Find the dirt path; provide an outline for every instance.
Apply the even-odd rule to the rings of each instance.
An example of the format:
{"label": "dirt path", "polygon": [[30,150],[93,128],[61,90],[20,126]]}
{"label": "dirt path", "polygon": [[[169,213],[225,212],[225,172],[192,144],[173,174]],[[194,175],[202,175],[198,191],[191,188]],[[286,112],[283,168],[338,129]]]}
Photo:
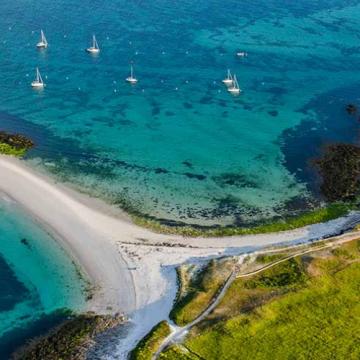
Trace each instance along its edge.
{"label": "dirt path", "polygon": [[[193,326],[194,326],[206,318],[218,305],[235,279],[251,277],[289,260],[296,257],[340,245],[347,242],[360,238],[360,231],[351,233],[327,239],[328,240],[326,244],[321,245],[302,250],[277,261],[271,263],[259,269],[243,274],[238,274],[238,270],[235,269],[230,275],[223,286],[220,292],[212,300],[208,307],[193,321],[185,326],[181,327],[173,326],[173,332],[163,341],[158,350],[153,356],[153,360],[155,360],[159,357],[160,353],[173,343],[180,342]],[[291,247],[281,249],[259,252],[259,254],[265,254],[277,252],[284,250],[290,250],[293,248]]]}

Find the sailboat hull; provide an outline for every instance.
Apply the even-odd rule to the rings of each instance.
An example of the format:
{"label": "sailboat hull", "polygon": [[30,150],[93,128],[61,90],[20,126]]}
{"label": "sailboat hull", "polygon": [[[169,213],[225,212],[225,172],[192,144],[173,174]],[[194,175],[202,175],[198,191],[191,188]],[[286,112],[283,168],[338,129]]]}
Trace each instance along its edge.
{"label": "sailboat hull", "polygon": [[44,86],[44,84],[37,81],[33,81],[31,84],[32,87],[35,88],[43,88]]}
{"label": "sailboat hull", "polygon": [[86,52],[93,54],[96,54],[100,52],[101,51],[97,48],[91,47],[89,48],[88,49],[87,47]]}
{"label": "sailboat hull", "polygon": [[47,48],[48,45],[47,44],[43,42],[40,42],[35,46],[40,49],[43,48]]}
{"label": "sailboat hull", "polygon": [[229,86],[233,84],[233,80],[229,79],[225,79],[221,81],[226,85],[230,85]]}
{"label": "sailboat hull", "polygon": [[132,84],[138,83],[137,82],[138,80],[134,78],[130,77],[129,77],[125,79],[127,80],[126,81]]}

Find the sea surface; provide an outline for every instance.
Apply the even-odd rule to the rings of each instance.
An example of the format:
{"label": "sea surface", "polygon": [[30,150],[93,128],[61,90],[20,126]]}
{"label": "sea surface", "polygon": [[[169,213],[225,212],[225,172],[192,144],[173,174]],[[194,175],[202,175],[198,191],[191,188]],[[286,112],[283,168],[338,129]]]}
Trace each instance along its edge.
{"label": "sea surface", "polygon": [[57,242],[25,213],[19,206],[6,196],[0,194],[0,348],[0,360],[7,359],[12,352],[29,338],[46,333],[49,329],[62,321],[66,316],[63,310],[79,310],[84,309],[86,282],[79,274],[77,267]]}
{"label": "sea surface", "polygon": [[[125,208],[155,218],[200,225],[229,224],[246,224],[295,213],[319,205],[318,182],[309,162],[328,141],[357,141],[358,120],[348,115],[344,109],[347,103],[359,103],[360,75],[360,3],[353,0],[292,1],[288,0],[182,0],[123,1],[84,0],[2,0],[0,30],[0,127],[25,132],[36,140],[37,146],[29,155],[34,165],[42,164],[59,177]],[[221,82],[228,68],[236,74],[243,92],[238,96],[231,96]],[[38,65],[47,86],[43,91],[35,91],[29,86]],[[90,43],[92,34],[96,34],[101,51],[97,57],[83,51]],[[49,42],[48,50],[38,51],[35,47],[42,28]],[[132,87],[123,80],[128,76],[131,62],[139,83]],[[244,51],[249,56],[237,58],[236,51]]]}

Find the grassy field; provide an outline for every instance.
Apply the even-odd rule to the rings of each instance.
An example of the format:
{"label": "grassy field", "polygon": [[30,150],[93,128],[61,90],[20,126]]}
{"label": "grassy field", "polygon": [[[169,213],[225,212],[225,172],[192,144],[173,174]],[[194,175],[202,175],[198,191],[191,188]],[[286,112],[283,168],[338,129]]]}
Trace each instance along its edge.
{"label": "grassy field", "polygon": [[178,269],[179,286],[180,288],[176,302],[173,309],[170,314],[170,318],[179,326],[183,326],[192,321],[202,313],[207,307],[212,299],[221,288],[230,274],[232,267],[232,262],[230,261],[225,262],[212,260],[203,268],[198,272],[191,276],[183,269]]}
{"label": "grassy field", "polygon": [[130,355],[130,360],[151,360],[153,355],[157,350],[162,341],[170,334],[170,327],[166,321],[162,321],[153,328],[137,345]]}
{"label": "grassy field", "polygon": [[131,210],[129,210],[133,220],[137,225],[148,228],[156,232],[168,234],[175,234],[193,237],[216,237],[240,235],[259,234],[276,232],[290,230],[313,224],[329,221],[345,215],[351,210],[355,208],[355,205],[350,203],[342,203],[341,202],[331,204],[323,208],[318,209],[293,217],[285,218],[260,225],[249,227],[237,227],[231,226],[225,227],[203,228],[198,228],[190,226],[167,226],[155,220],[146,218],[139,215],[131,214]]}
{"label": "grassy field", "polygon": [[215,311],[203,322],[194,329],[183,345],[171,347],[161,355],[161,359],[230,359],[278,359],[360,359],[360,353],[360,268],[360,241],[354,241],[331,251],[324,251],[286,261],[247,280],[239,279],[235,281]]}

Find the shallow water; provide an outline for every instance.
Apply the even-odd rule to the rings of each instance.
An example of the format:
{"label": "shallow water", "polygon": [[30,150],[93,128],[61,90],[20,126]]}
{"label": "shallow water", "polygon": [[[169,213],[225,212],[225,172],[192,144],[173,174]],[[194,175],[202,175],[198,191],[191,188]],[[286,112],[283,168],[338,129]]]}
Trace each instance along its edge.
{"label": "shallow water", "polygon": [[58,243],[27,216],[17,205],[7,198],[1,197],[0,202],[0,358],[5,359],[9,353],[26,339],[40,334],[52,327],[65,317],[57,312],[62,309],[79,310],[84,309],[85,299],[84,291],[86,283],[79,275],[77,268]]}
{"label": "shallow water", "polygon": [[[123,206],[157,218],[207,225],[251,222],[298,211],[318,203],[317,180],[308,160],[317,154],[324,143],[336,140],[357,141],[357,120],[344,112],[345,104],[359,102],[360,75],[356,70],[360,64],[358,28],[360,11],[358,1],[331,0],[313,1],[238,1],[202,0],[172,1],[168,0],[134,1],[115,0],[110,2],[72,0],[38,1],[30,7],[25,0],[5,0],[1,2],[0,78],[2,89],[0,96],[0,126],[20,130],[34,136],[38,146],[29,156],[40,159],[49,170],[74,183]],[[229,95],[221,82],[228,68],[236,72],[243,92],[238,98]],[[36,66],[40,67],[47,86],[44,91],[33,91],[29,86]],[[95,32],[102,51],[96,58],[83,52]],[[40,27],[44,29],[50,45],[46,51],[37,51],[34,46],[38,40]],[[132,60],[139,82],[135,87],[124,82]],[[239,50],[248,52],[247,58],[236,58],[235,53]]]}

